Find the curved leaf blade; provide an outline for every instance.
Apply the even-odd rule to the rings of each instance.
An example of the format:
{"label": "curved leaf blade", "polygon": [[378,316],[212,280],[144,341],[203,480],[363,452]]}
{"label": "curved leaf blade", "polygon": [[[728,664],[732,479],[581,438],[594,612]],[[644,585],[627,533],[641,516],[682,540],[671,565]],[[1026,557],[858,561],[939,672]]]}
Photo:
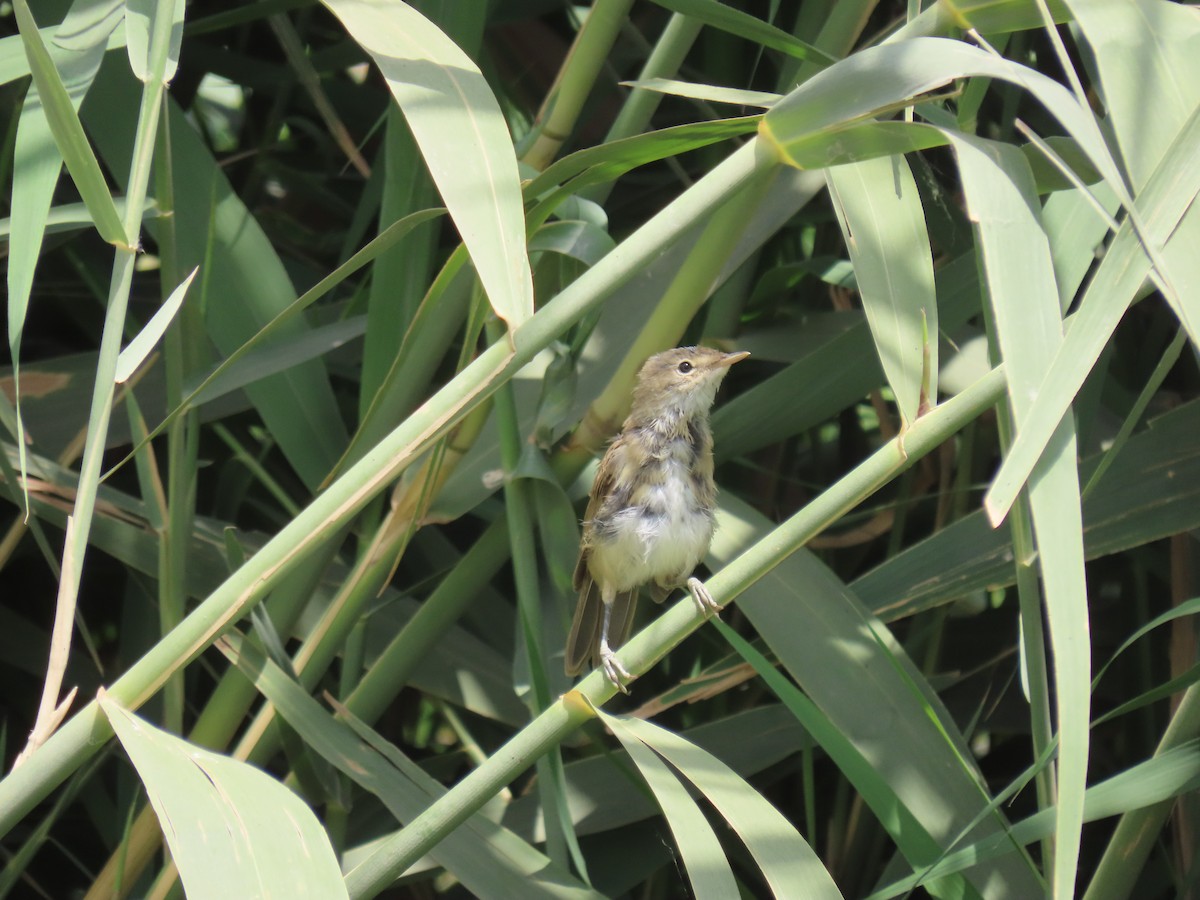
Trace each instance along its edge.
{"label": "curved leaf blade", "polygon": [[610,728],[623,730],[659,754],[696,786],[736,831],[760,867],[775,896],[803,896],[809,898],[842,898],[841,894],[827,870],[808,844],[776,809],[721,760],[677,735],[652,723],[636,718],[616,718],[597,709],[597,714]]}
{"label": "curved leaf blade", "polygon": [[[175,76],[182,39],[184,15],[184,0],[174,0],[169,5],[146,0],[130,0],[125,5],[125,22],[126,48],[131,67],[137,78],[146,84],[151,81],[168,82]],[[154,59],[151,55],[152,35],[156,17],[168,13],[172,18],[170,36],[161,59]]]}
{"label": "curved leaf blade", "polygon": [[[930,243],[917,186],[905,157],[895,155],[833,168],[826,173],[830,194],[854,267],[858,288],[880,359],[905,424],[910,424],[917,418],[922,402],[936,396],[936,383],[923,395],[925,334],[937,336],[937,308]],[[929,372],[937,372],[937,339],[929,341]]]}
{"label": "curved leaf blade", "polygon": [[737,889],[732,870],[715,833],[681,781],[640,736],[622,719],[597,710],[598,714],[627,751],[653,793],[668,822],[686,868],[694,895],[698,900],[737,896]]}
{"label": "curved leaf blade", "polygon": [[103,693],[98,702],[142,779],[189,897],[201,899],[276,895],[298,898],[344,898],[348,896],[338,863],[323,827],[299,797],[270,776],[247,764],[197,747],[149,724]]}
{"label": "curved leaf blade", "polygon": [[1073,95],[1060,84],[1034,70],[955,40],[924,37],[865,49],[824,70],[788,94],[766,114],[759,132],[786,159],[793,144],[800,144],[820,133],[912,104],[915,98],[966,77],[990,77],[1013,83],[1033,95],[1072,136],[1100,174],[1116,186],[1124,182],[1090,110],[1081,106]]}
{"label": "curved leaf blade", "polygon": [[[888,630],[865,609],[855,594],[810,551],[803,549],[788,556],[738,596],[737,606],[795,681],[886,782],[934,840],[945,847],[976,819],[989,800],[981,789],[966,743],[937,695]],[[755,509],[727,494],[722,495],[717,529],[707,563],[718,572],[775,529],[771,522]],[[1027,857],[1015,855],[968,874],[971,881],[980,886],[994,879],[1010,886],[1013,896],[1039,896],[1043,891]],[[974,826],[972,839],[1005,832],[1008,826],[1000,811]],[[840,673],[836,680],[826,677],[831,670]]]}
{"label": "curved leaf blade", "polygon": [[71,98],[53,61],[25,0],[15,0],[14,9],[34,81],[40,98],[45,107],[47,120],[67,168],[101,235],[108,242],[119,245],[127,244],[125,230],[102,172],[85,134]]}
{"label": "curved leaf blade", "polygon": [[[447,790],[415,763],[342,708],[339,722],[261,651],[236,634],[221,641],[220,648],[278,709],[311,749],[383,803],[399,822],[409,823]],[[594,900],[597,895],[523,839],[477,812],[460,827],[446,834],[431,853],[433,859],[455,875],[468,889],[483,897],[490,887],[493,896],[531,896],[569,900]]]}
{"label": "curved leaf blade", "polygon": [[532,276],[525,247],[525,225],[515,151],[499,105],[475,63],[429,20],[400,0],[375,4],[354,0],[324,0],[326,6],[339,18],[349,33],[374,59],[405,116],[433,178],[468,249],[493,309],[506,321],[511,332],[533,314]]}
{"label": "curved leaf blade", "polygon": [[[969,214],[976,227],[978,249],[1006,373],[1012,416],[1018,430],[1029,414],[1043,378],[1063,340],[1063,326],[1049,243],[1041,223],[1032,175],[1025,159],[1015,147],[949,133],[958,159]],[[1077,872],[1088,761],[1091,664],[1087,591],[1084,573],[1083,530],[1074,423],[1069,416],[1058,425],[1028,487],[1054,660],[1054,692],[1060,738],[1053,896],[1073,897]]]}
{"label": "curved leaf blade", "polygon": [[715,0],[655,0],[656,4],[679,14],[687,16],[715,28],[781,52],[796,59],[806,60],[821,65],[828,65],[837,59],[817,47],[801,40],[789,33],[754,16]]}
{"label": "curved leaf blade", "polygon": [[[1051,436],[1152,268],[1138,241],[1130,220],[1123,221],[1088,285],[1066,336],[1045,374],[1044,385],[1055,389],[1038,390],[1035,402],[985,496],[985,507],[992,522],[1002,521],[1047,446]],[[1200,168],[1194,164],[1196,144],[1200,139],[1200,110],[1198,106],[1135,201],[1151,239],[1158,241],[1175,269],[1184,269],[1196,243],[1190,236],[1200,226],[1200,210],[1193,201],[1200,192]]]}
{"label": "curved leaf blade", "polygon": [[134,372],[150,353],[170,325],[182,304],[187,291],[199,270],[197,266],[174,290],[139,333],[119,354],[114,377],[117,384],[124,383]]}

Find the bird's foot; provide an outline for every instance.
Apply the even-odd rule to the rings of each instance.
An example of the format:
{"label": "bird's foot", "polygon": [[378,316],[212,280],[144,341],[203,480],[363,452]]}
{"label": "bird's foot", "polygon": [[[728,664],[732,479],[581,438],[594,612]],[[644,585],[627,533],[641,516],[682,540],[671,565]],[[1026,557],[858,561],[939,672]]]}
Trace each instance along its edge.
{"label": "bird's foot", "polygon": [[718,615],[724,607],[717,603],[705,586],[698,578],[691,576],[687,582],[687,587],[695,601],[702,615],[707,617],[711,615]]}
{"label": "bird's foot", "polygon": [[609,681],[623,693],[630,694],[625,682],[632,681],[634,677],[621,663],[616,656],[615,652],[608,646],[607,641],[602,640],[600,646],[600,655],[601,665]]}

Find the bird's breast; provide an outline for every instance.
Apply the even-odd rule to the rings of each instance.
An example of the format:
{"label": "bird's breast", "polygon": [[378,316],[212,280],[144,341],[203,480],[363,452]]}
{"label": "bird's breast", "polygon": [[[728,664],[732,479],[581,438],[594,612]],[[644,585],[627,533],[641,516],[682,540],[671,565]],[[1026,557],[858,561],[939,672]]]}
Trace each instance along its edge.
{"label": "bird's breast", "polygon": [[593,522],[589,566],[597,582],[611,584],[617,591],[628,590],[649,582],[672,583],[685,579],[697,565],[707,550],[714,531],[713,492],[710,474],[701,467],[697,472],[696,460],[686,448],[642,460],[632,487],[620,509],[609,510],[603,519]]}

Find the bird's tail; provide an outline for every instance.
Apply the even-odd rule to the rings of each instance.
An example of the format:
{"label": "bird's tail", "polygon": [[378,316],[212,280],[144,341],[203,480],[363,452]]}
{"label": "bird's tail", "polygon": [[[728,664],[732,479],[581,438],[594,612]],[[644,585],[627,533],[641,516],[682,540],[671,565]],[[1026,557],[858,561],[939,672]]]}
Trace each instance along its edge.
{"label": "bird's tail", "polygon": [[[601,590],[588,574],[583,578],[572,625],[566,644],[564,664],[566,675],[577,676],[587,668],[594,668],[600,664],[600,648],[604,619],[604,605]],[[637,598],[636,590],[618,593],[613,600],[607,640],[610,648],[616,650],[627,640],[632,629]]]}

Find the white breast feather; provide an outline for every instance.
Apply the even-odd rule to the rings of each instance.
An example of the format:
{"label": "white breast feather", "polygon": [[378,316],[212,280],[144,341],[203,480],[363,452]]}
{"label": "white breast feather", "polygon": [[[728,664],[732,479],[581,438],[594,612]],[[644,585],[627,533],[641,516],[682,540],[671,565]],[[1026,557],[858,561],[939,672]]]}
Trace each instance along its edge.
{"label": "white breast feather", "polygon": [[608,539],[593,546],[589,566],[599,581],[610,583],[618,593],[655,581],[685,580],[695,568],[708,547],[714,531],[711,517],[692,508],[689,502],[689,475],[682,461],[673,459],[668,464],[671,470],[664,483],[653,490],[653,501],[646,505],[661,509],[664,517],[647,520],[637,509],[626,509],[612,517]]}

